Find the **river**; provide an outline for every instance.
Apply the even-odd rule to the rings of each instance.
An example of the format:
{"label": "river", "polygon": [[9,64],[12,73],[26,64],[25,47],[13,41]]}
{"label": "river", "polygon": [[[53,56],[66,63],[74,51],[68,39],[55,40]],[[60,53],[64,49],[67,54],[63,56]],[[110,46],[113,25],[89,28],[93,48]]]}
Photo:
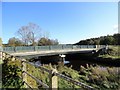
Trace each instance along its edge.
{"label": "river", "polygon": [[[67,57],[65,58],[64,63],[65,66],[71,67],[75,70],[79,70],[81,65],[85,67],[88,65],[96,66],[100,66],[101,68],[112,67],[120,67],[118,66],[116,64],[107,62],[108,63],[104,62],[103,62],[99,60],[96,61],[94,60],[90,57],[85,57],[87,56],[83,57],[84,56],[80,57],[79,55],[79,58],[74,57],[76,58]],[[63,62],[60,61],[56,58],[51,58],[53,59],[49,58],[51,59],[47,58],[43,58],[45,59],[38,59],[34,60],[34,63],[38,65],[46,64],[50,64],[51,62],[52,65],[56,65],[61,64],[62,66]],[[116,63],[118,64],[118,65],[120,64]]]}

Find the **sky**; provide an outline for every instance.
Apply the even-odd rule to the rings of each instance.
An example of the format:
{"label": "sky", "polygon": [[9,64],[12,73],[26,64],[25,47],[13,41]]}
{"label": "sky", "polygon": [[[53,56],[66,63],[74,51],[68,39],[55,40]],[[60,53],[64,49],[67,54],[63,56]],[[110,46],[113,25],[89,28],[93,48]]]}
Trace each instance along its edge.
{"label": "sky", "polygon": [[49,38],[54,39],[58,39],[58,41],[62,44],[72,44],[80,41],[85,39],[103,36],[109,35],[113,35],[113,34],[118,32],[118,28],[117,30],[118,24],[118,3],[116,2],[2,2],[2,35],[3,43],[7,43],[10,37],[17,37],[16,32],[23,26],[29,25],[27,24],[31,22],[34,23],[38,25],[43,29],[41,30],[49,33]]}

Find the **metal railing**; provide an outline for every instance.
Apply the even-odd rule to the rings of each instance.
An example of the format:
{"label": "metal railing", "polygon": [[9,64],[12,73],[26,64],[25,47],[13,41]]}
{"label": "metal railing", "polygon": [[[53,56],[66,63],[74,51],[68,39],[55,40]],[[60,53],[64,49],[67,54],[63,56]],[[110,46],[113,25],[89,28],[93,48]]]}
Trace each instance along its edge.
{"label": "metal railing", "polygon": [[94,45],[66,45],[62,44],[64,45],[57,45],[43,46],[24,46],[10,47],[4,47],[2,48],[4,52],[23,52],[36,51],[40,51],[53,50],[58,50],[71,49],[85,49],[94,48],[98,48],[102,46]]}

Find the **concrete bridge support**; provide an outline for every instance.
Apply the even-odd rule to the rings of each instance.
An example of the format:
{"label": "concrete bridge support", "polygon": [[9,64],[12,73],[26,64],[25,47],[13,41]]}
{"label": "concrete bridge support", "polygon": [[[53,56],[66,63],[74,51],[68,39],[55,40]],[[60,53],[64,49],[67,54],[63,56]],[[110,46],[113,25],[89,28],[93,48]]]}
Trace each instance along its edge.
{"label": "concrete bridge support", "polygon": [[60,56],[59,54],[59,59],[60,65],[64,65],[64,63],[66,55],[62,54]]}

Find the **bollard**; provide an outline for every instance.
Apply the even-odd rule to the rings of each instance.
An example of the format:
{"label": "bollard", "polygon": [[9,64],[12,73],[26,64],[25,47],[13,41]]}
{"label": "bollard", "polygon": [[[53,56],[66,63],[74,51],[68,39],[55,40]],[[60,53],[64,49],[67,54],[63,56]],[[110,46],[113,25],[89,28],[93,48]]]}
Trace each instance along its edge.
{"label": "bollard", "polygon": [[54,74],[58,72],[57,71],[56,69],[52,69],[49,74],[49,78],[50,80],[49,84],[50,90],[57,90],[58,88],[58,77]]}

